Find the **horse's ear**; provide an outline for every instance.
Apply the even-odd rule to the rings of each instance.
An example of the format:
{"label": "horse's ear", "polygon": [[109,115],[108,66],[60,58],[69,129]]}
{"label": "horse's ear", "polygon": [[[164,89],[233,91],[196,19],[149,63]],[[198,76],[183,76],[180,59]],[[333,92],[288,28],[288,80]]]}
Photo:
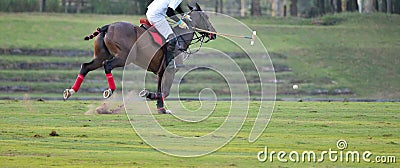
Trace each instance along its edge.
{"label": "horse's ear", "polygon": [[196,2],[196,10],[201,11],[202,11],[202,10],[199,4]]}
{"label": "horse's ear", "polygon": [[187,3],[188,8],[192,11],[193,9],[193,7],[188,4]]}

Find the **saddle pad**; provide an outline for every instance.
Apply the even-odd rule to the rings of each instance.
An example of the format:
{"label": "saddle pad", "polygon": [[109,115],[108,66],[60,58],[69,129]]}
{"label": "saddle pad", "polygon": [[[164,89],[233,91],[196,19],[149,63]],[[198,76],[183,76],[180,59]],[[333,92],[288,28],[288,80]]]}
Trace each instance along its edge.
{"label": "saddle pad", "polygon": [[[158,31],[157,32],[150,30],[148,30],[148,32],[152,38],[154,42],[161,46],[163,46],[164,45],[166,41]],[[155,28],[151,28],[149,29],[153,29]]]}
{"label": "saddle pad", "polygon": [[166,41],[164,37],[155,29],[147,19],[141,18],[140,21],[141,27],[145,29],[146,29],[150,36],[156,44],[161,45],[159,46],[163,46],[164,45]]}

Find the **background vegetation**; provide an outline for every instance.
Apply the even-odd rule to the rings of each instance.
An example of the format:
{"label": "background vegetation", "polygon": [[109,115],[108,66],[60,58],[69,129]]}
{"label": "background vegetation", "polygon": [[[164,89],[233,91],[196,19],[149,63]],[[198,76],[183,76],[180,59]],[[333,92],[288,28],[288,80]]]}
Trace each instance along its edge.
{"label": "background vegetation", "polygon": [[[400,40],[400,15],[388,15],[380,13],[364,15],[353,13],[342,13],[310,19],[292,17],[286,18],[273,17],[251,18],[241,18],[240,20],[258,32],[259,37],[266,47],[272,59],[276,72],[279,98],[290,97],[296,97],[309,98],[313,97],[326,98],[365,98],[398,99],[400,95],[400,70],[399,66]],[[1,90],[5,92],[1,97],[6,98],[22,97],[26,93],[36,96],[61,98],[61,93],[65,88],[69,88],[79,71],[81,63],[90,61],[93,42],[82,41],[83,37],[89,34],[98,27],[116,21],[129,21],[137,24],[140,16],[76,14],[72,15],[49,13],[21,13],[15,14],[1,13],[0,18],[0,31],[8,34],[0,37],[0,45],[5,55],[1,56],[0,62]],[[84,83],[81,92],[73,97],[80,98],[94,97],[101,98],[100,92],[107,87],[103,70],[99,70],[89,74]],[[234,55],[239,50],[221,37],[206,45]],[[218,79],[214,82],[206,79],[210,76],[204,75],[186,81],[188,92],[196,94],[197,88],[203,87],[197,81],[207,81],[211,85],[218,85]],[[78,55],[72,56],[57,54],[57,50],[86,51]],[[34,55],[24,55],[21,49],[30,50],[45,50]],[[246,67],[252,66],[244,59],[237,56],[234,60]],[[121,70],[115,70],[118,88],[120,88]],[[293,83],[300,86],[298,90],[292,90]]]}
{"label": "background vegetation", "polygon": [[[393,13],[400,14],[400,1],[394,0],[203,0],[199,1],[191,0],[185,0],[184,4],[198,2],[207,10],[227,14],[231,16],[276,16],[280,17],[284,16],[301,17],[316,17],[327,14],[346,12],[354,12],[367,13],[376,12]],[[2,0],[0,3],[0,11],[7,12],[44,12],[79,13],[112,14],[144,14],[147,6],[153,0]]]}

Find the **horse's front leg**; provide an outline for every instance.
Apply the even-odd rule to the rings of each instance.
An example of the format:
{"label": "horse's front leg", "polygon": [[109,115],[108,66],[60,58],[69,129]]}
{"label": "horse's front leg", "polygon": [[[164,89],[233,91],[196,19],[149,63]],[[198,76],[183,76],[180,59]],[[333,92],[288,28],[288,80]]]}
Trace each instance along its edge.
{"label": "horse's front leg", "polygon": [[84,63],[81,66],[80,72],[77,77],[73,86],[69,89],[64,90],[63,97],[65,101],[75,93],[78,92],[81,85],[86,75],[91,71],[97,69],[103,65],[103,60],[99,59],[100,58],[96,58],[91,61],[92,62]]}
{"label": "horse's front leg", "polygon": [[157,109],[159,114],[166,114],[170,113],[169,111],[168,113],[164,106],[164,100],[165,96],[162,91],[162,85],[163,73],[160,73],[158,76],[158,87],[157,92],[156,94],[158,95],[157,102]]}
{"label": "horse's front leg", "polygon": [[[164,104],[165,104],[164,99],[168,96],[171,85],[172,83],[173,77],[173,75],[171,79],[170,76],[165,76],[168,77],[165,81],[164,79],[165,77],[163,73],[160,73],[158,76],[158,88],[156,93],[148,91],[149,90],[142,90],[139,94],[139,96],[144,97],[150,100],[156,100],[157,102],[157,110],[159,114],[171,114],[171,111],[165,109]],[[167,87],[163,86],[166,85]]]}
{"label": "horse's front leg", "polygon": [[123,67],[125,64],[126,59],[124,59],[120,57],[114,57],[113,59],[104,61],[104,68],[105,72],[109,87],[109,89],[108,89],[103,92],[103,96],[104,98],[108,98],[111,97],[111,96],[116,89],[116,87],[112,73],[111,74],[112,69],[119,67]]}

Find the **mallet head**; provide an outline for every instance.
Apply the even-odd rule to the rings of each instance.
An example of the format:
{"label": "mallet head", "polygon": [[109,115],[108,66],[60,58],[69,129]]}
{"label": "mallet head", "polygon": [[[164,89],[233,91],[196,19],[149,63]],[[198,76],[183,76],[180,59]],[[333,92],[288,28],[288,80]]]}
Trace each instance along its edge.
{"label": "mallet head", "polygon": [[251,42],[252,47],[253,46],[256,39],[256,33],[257,35],[256,31],[253,31]]}

